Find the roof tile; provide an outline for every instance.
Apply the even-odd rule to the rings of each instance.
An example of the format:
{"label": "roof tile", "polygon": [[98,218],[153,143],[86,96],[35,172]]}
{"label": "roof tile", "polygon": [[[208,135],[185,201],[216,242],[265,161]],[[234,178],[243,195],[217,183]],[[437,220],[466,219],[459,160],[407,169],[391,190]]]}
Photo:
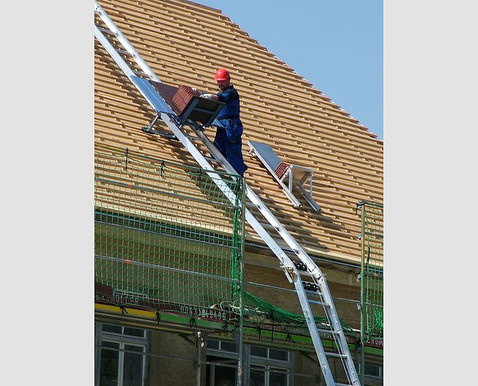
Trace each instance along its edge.
{"label": "roof tile", "polygon": [[[227,67],[232,75],[232,81],[241,95],[241,117],[244,123],[243,150],[245,161],[249,167],[245,174],[247,181],[284,225],[311,254],[329,254],[355,260],[360,259],[360,216],[355,211],[356,202],[364,200],[383,203],[383,142],[320,91],[264,47],[218,10],[184,0],[145,0],[140,3],[124,0],[100,0],[100,4],[164,83],[176,86],[186,85],[210,92],[217,91],[212,77],[217,67]],[[95,143],[119,146],[146,153],[157,158],[195,165],[194,159],[184,150],[179,142],[144,133],[141,129],[154,118],[155,113],[101,46],[95,40]],[[276,152],[283,162],[305,166],[314,170],[313,197],[322,207],[322,213],[312,212],[307,205],[295,209],[265,168],[248,152],[247,139],[268,143]],[[247,226],[248,238],[259,241],[251,228]],[[210,138],[214,136],[214,129],[208,128],[205,132]]]}

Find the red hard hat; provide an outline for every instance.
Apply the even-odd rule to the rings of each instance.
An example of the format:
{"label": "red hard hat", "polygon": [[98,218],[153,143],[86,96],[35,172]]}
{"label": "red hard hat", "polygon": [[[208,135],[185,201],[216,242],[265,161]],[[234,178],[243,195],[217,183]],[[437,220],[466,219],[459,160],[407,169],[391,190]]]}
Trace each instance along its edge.
{"label": "red hard hat", "polygon": [[221,68],[216,71],[214,79],[216,81],[223,81],[229,79],[230,79],[230,75],[227,69],[223,68]]}

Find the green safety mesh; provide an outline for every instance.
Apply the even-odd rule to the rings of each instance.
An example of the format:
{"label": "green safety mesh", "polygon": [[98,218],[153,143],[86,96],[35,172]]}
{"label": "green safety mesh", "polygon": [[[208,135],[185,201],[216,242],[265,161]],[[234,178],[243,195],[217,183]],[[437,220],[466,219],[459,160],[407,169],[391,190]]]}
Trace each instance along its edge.
{"label": "green safety mesh", "polygon": [[[268,321],[272,321],[288,330],[292,328],[302,330],[303,334],[307,332],[307,327],[305,317],[303,314],[298,314],[286,311],[277,307],[270,303],[244,290],[244,304],[245,324],[249,323],[253,323],[259,326],[265,325]],[[326,317],[315,317],[316,324],[319,328],[326,329],[330,328],[328,320]],[[355,331],[343,321],[341,319],[341,323],[344,330],[356,336]]]}
{"label": "green safety mesh", "polygon": [[[188,315],[218,319],[225,322],[238,322],[240,309],[244,307],[244,324],[258,327],[271,328],[271,322],[288,330],[307,332],[304,315],[287,312],[250,293],[240,290],[243,273],[240,262],[244,245],[244,189],[243,180],[226,173],[218,173],[221,181],[225,181],[234,193],[235,199],[232,203],[204,170],[154,159],[125,149],[104,148],[97,146],[95,154],[95,297],[97,302],[161,311],[172,311]],[[328,329],[327,318],[315,318],[320,328]],[[344,330],[355,334],[351,328],[342,322]]]}
{"label": "green safety mesh", "polygon": [[378,204],[363,201],[358,204],[362,212],[362,267],[361,271],[362,295],[361,299],[362,317],[362,335],[365,342],[375,339],[383,339],[383,265],[384,261],[383,250],[383,206]]}
{"label": "green safety mesh", "polygon": [[242,254],[244,226],[243,213],[244,188],[242,178],[221,173],[220,183],[227,183],[236,198],[231,202],[204,170],[154,159],[133,153],[127,149],[96,148],[95,155],[95,291],[96,301],[123,306],[133,306],[156,310],[171,310],[192,316],[203,315],[226,318],[225,313],[211,312],[223,304],[240,304],[240,284],[242,276],[240,258]]}

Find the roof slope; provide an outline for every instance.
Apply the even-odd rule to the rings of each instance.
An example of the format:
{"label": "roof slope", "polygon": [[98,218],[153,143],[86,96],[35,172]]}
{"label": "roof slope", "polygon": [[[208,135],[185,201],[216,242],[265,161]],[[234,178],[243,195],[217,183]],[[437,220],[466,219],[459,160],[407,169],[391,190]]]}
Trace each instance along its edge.
{"label": "roof slope", "polygon": [[[377,203],[383,203],[383,142],[283,62],[278,59],[220,11],[185,0],[149,0],[139,1],[117,0],[100,0],[101,5],[163,82],[176,86],[184,84],[209,92],[217,92],[213,76],[218,67],[227,67],[231,73],[233,83],[241,95],[241,118],[244,124],[243,147],[245,161],[249,167],[245,174],[247,181],[299,243],[312,254],[340,256],[360,259],[360,216],[355,210],[357,202],[365,200]],[[197,164],[179,142],[146,134],[140,129],[152,120],[154,112],[95,38],[95,143],[124,147],[159,158],[179,163]],[[247,139],[269,144],[284,162],[304,166],[314,170],[313,198],[322,206],[322,212],[316,213],[307,207],[295,209],[258,159],[248,153]],[[212,140],[215,130],[211,128],[205,131]],[[257,239],[251,228],[247,237]]]}

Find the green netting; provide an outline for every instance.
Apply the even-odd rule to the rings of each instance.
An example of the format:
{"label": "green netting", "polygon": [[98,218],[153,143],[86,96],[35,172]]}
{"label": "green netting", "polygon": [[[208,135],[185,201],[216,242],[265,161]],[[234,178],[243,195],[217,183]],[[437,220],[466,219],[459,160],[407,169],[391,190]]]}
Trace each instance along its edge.
{"label": "green netting", "polygon": [[362,213],[362,267],[361,271],[362,283],[362,295],[361,299],[362,313],[362,334],[364,342],[383,338],[383,235],[383,206],[363,201],[357,205],[361,207]]}
{"label": "green netting", "polygon": [[[125,150],[109,149],[96,149],[95,154],[95,264],[96,300],[124,306],[131,305],[158,310],[172,310],[194,316],[208,314],[220,304],[240,304],[241,261],[244,228],[243,213],[244,188],[242,178],[223,173],[220,181],[227,181],[228,186],[235,192],[235,201],[231,202],[203,170],[153,159]],[[226,314],[218,313],[214,316],[226,318]]]}
{"label": "green netting", "polygon": [[[252,322],[260,326],[264,325],[268,321],[272,321],[287,329],[301,329],[305,334],[308,330],[304,314],[298,314],[286,311],[277,307],[270,303],[244,290],[244,303],[245,323]],[[322,329],[330,329],[327,317],[314,317],[315,320],[318,327]],[[353,329],[341,320],[341,323],[345,331],[356,335]]]}

